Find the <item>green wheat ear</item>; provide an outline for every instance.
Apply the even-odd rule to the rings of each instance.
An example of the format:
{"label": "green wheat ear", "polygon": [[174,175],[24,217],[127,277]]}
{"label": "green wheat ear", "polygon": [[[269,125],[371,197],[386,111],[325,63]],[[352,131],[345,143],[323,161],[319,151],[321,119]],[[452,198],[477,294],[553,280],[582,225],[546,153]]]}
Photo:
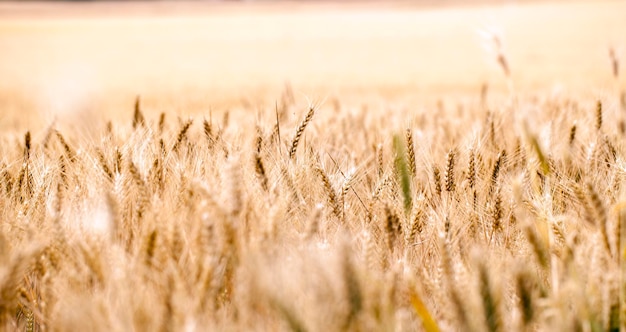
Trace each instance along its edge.
{"label": "green wheat ear", "polygon": [[412,204],[411,187],[409,169],[408,164],[406,158],[406,151],[401,136],[396,134],[393,139],[393,144],[395,155],[395,172],[401,186],[402,193],[404,205],[405,213],[409,214],[411,210]]}

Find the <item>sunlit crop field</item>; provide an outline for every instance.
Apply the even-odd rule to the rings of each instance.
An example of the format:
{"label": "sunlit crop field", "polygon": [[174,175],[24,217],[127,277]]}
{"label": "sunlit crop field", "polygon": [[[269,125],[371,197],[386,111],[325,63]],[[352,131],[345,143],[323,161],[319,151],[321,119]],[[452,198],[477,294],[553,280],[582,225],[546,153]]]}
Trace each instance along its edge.
{"label": "sunlit crop field", "polygon": [[621,67],[626,59],[626,1],[533,2],[513,4],[319,3],[52,3],[0,3],[0,330],[63,331],[602,331],[626,328],[626,74]]}

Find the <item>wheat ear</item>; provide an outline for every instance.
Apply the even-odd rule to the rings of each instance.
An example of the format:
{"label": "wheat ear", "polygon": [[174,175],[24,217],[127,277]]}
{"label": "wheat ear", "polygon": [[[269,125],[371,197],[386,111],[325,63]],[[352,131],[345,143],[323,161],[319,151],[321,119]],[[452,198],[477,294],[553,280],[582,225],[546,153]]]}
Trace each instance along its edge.
{"label": "wheat ear", "polygon": [[289,150],[289,158],[292,159],[294,158],[299,142],[304,131],[307,126],[311,121],[315,112],[315,108],[314,107],[310,107],[308,112],[304,120],[301,122],[296,131],[296,133],[292,141],[291,146]]}

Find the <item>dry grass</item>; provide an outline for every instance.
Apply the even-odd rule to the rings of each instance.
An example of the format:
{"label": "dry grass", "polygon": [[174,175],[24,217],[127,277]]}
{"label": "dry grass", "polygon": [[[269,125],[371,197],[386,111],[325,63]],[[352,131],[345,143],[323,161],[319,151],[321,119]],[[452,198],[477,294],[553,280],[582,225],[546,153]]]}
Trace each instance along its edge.
{"label": "dry grass", "polygon": [[[157,103],[134,96],[113,102],[127,105],[100,116],[88,111],[73,113],[77,118],[51,120],[31,112],[36,125],[4,118],[0,147],[0,329],[35,331],[187,330],[300,331],[596,331],[626,328],[625,246],[626,242],[626,105],[620,102],[622,87],[617,52],[605,52],[605,67],[596,68],[613,82],[608,90],[599,75],[589,81],[586,89],[603,89],[599,96],[545,93],[529,98],[517,73],[527,66],[500,49],[492,59],[503,67],[508,94],[494,97],[479,89],[463,98],[441,91],[439,104],[408,102],[399,106],[396,99],[363,94],[363,100],[335,98],[325,103],[310,103],[287,88],[273,96],[279,102],[244,104],[190,118]],[[0,105],[19,110],[24,104],[8,97]]]}

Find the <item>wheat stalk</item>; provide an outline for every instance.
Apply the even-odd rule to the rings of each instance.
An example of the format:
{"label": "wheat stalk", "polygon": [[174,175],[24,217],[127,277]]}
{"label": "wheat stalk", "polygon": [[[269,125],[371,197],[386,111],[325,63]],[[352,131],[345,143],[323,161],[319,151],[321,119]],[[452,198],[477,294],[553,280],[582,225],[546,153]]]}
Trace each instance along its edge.
{"label": "wheat stalk", "polygon": [[177,135],[176,141],[175,142],[172,148],[172,151],[177,152],[178,152],[180,147],[182,143],[187,137],[187,133],[190,128],[192,124],[193,120],[190,119],[183,124]]}
{"label": "wheat stalk", "polygon": [[412,130],[409,127],[406,131],[407,156],[406,156],[411,174],[414,178],[416,176],[417,172],[415,157],[415,152],[414,147]]}
{"label": "wheat stalk", "polygon": [[296,132],[292,141],[289,151],[289,158],[292,159],[296,156],[295,155],[296,151],[302,135],[304,131],[307,126],[311,121],[315,112],[315,108],[314,107],[310,107],[308,112],[305,118],[300,124],[297,128]]}
{"label": "wheat stalk", "polygon": [[135,100],[134,107],[133,119],[132,124],[133,129],[135,129],[139,126],[145,126],[145,121],[142,111],[141,113],[140,96],[137,96]]}
{"label": "wheat stalk", "polygon": [[444,177],[445,187],[447,192],[453,192],[455,188],[454,169],[455,165],[455,161],[456,151],[454,150],[450,150],[447,155],[446,171]]}
{"label": "wheat stalk", "polygon": [[435,186],[435,193],[438,195],[436,196],[441,196],[442,191],[441,182],[441,178],[439,168],[438,168],[435,166],[433,170],[433,178]]}
{"label": "wheat stalk", "polygon": [[322,182],[325,191],[327,195],[327,200],[331,208],[333,213],[336,217],[341,219],[342,213],[342,209],[340,208],[338,199],[336,194],[325,171],[320,167],[316,167],[315,170],[316,173]]}

